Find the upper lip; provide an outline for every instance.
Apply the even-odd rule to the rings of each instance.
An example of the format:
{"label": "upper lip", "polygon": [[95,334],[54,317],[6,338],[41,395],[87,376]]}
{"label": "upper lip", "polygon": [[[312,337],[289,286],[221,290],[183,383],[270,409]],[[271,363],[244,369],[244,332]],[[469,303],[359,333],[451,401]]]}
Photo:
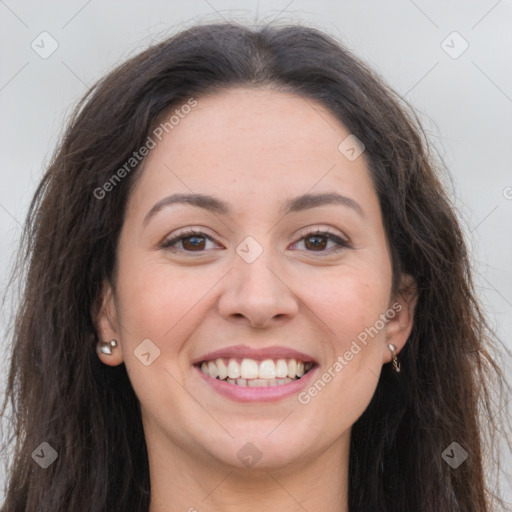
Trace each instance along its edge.
{"label": "upper lip", "polygon": [[225,347],[203,355],[193,360],[192,364],[197,364],[202,362],[220,358],[246,358],[258,360],[271,359],[289,359],[294,358],[302,361],[316,363],[315,359],[309,355],[287,347],[281,346],[274,346],[263,348],[254,348],[243,345],[237,345],[235,346]]}

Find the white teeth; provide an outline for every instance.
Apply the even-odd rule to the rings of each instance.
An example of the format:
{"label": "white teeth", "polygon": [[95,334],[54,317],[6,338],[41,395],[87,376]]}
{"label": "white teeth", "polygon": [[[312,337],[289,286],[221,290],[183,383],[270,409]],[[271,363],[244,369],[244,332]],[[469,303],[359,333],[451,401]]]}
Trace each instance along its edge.
{"label": "white teeth", "polygon": [[297,364],[295,359],[290,359],[287,364],[288,372],[288,377],[293,379],[296,375],[296,372]]}
{"label": "white teeth", "polygon": [[216,363],[213,361],[209,361],[208,364],[208,370],[209,374],[212,378],[216,378],[219,375]]}
{"label": "white teeth", "polygon": [[267,387],[269,381],[264,379],[253,379],[249,381],[248,382],[248,386],[251,387]]}
{"label": "white teeth", "polygon": [[240,366],[236,360],[230,358],[227,369],[229,378],[234,379],[240,378]]}
{"label": "white teeth", "polygon": [[259,374],[258,365],[257,361],[250,359],[243,359],[241,363],[241,377],[245,379],[253,379],[258,378]]}
{"label": "white teeth", "polygon": [[286,384],[293,381],[293,379],[287,378],[278,378],[274,379],[253,379],[247,380],[247,387],[272,387]]}
{"label": "white teeth", "polygon": [[275,361],[271,359],[259,361],[248,358],[243,358],[240,364],[235,358],[230,358],[227,365],[225,358],[218,358],[201,364],[201,371],[213,378],[225,381],[232,384],[251,387],[260,387],[282,385],[301,377],[313,367],[313,363],[294,359],[279,359]]}
{"label": "white teeth", "polygon": [[228,371],[223,359],[220,358],[216,360],[216,363],[218,371],[218,376],[220,380],[225,380],[228,375]]}
{"label": "white teeth", "polygon": [[288,368],[287,363],[285,359],[279,359],[276,364],[276,377],[281,378],[286,378],[288,375]]}
{"label": "white teeth", "polygon": [[259,366],[259,378],[262,379],[272,379],[276,377],[276,373],[275,364],[273,360],[272,359],[268,359],[263,361],[262,361]]}

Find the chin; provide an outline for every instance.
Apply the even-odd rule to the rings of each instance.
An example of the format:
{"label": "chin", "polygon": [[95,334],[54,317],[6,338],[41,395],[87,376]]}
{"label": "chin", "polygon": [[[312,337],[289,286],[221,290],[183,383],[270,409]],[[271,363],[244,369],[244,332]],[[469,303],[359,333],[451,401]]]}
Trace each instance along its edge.
{"label": "chin", "polygon": [[225,439],[221,442],[215,443],[215,447],[212,451],[213,446],[205,447],[219,462],[236,469],[248,469],[253,471],[262,470],[274,470],[283,469],[292,464],[296,464],[299,459],[305,455],[305,450],[312,449],[304,445],[304,436],[297,437],[297,430],[292,436],[290,432],[283,430],[279,434],[271,429],[262,429],[261,433],[245,434],[241,430],[239,436],[233,429],[229,430],[235,438]]}

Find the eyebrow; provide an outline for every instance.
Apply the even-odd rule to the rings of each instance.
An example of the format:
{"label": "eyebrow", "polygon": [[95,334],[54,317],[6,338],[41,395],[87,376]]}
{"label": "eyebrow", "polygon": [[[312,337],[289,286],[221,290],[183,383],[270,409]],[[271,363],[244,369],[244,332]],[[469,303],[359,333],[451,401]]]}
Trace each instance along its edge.
{"label": "eyebrow", "polygon": [[[164,198],[158,201],[148,212],[144,218],[143,225],[147,224],[151,218],[164,208],[177,204],[186,204],[204,209],[213,213],[221,215],[228,216],[232,214],[232,209],[229,204],[219,199],[209,195],[195,193],[187,194],[177,193]],[[291,213],[295,213],[309,209],[326,205],[339,205],[351,208],[364,218],[365,216],[363,209],[355,200],[337,193],[319,193],[317,194],[306,194],[289,199],[282,205],[281,212],[285,215]]]}

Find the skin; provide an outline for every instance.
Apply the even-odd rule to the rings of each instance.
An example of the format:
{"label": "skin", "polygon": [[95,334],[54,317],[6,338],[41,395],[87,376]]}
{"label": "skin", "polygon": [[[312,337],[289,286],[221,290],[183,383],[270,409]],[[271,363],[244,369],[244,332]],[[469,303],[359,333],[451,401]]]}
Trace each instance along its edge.
{"label": "skin", "polygon": [[[388,342],[402,350],[412,326],[415,295],[391,293],[391,261],[378,201],[363,154],[351,162],[337,148],[350,132],[328,111],[318,104],[295,95],[263,89],[235,88],[198,99],[198,105],[153,148],[130,197],[118,246],[116,284],[104,282],[103,305],[96,319],[100,340],[118,340],[112,355],[98,354],[107,366],[124,363],[141,405],[151,476],[151,512],[188,511],[291,511],[316,510],[347,511],[348,460],[351,426],[361,416],[374,394],[381,368],[392,359]],[[272,403],[241,404],[212,391],[192,366],[192,360],[213,350],[240,344],[258,348],[281,345],[310,354],[319,364],[317,379],[329,369],[365,328],[369,328],[398,301],[402,308],[313,399],[301,405],[296,394]],[[230,203],[233,216],[221,216],[184,203],[161,209],[145,226],[142,220],[157,201],[174,193],[207,193]],[[338,192],[358,202],[365,216],[344,205],[326,205],[283,216],[279,209],[285,200],[305,193]],[[174,253],[160,245],[188,227],[195,227],[213,238],[195,252],[189,243],[176,242]],[[334,253],[335,241],[315,250],[314,239],[302,238],[319,227],[350,241],[351,246]],[[133,353],[143,339],[149,339],[160,349],[160,356],[146,367]],[[253,263],[247,263],[235,249],[249,235],[264,249]],[[236,454],[249,441],[262,453],[260,462],[248,469]],[[402,282],[412,284],[406,275]]]}

